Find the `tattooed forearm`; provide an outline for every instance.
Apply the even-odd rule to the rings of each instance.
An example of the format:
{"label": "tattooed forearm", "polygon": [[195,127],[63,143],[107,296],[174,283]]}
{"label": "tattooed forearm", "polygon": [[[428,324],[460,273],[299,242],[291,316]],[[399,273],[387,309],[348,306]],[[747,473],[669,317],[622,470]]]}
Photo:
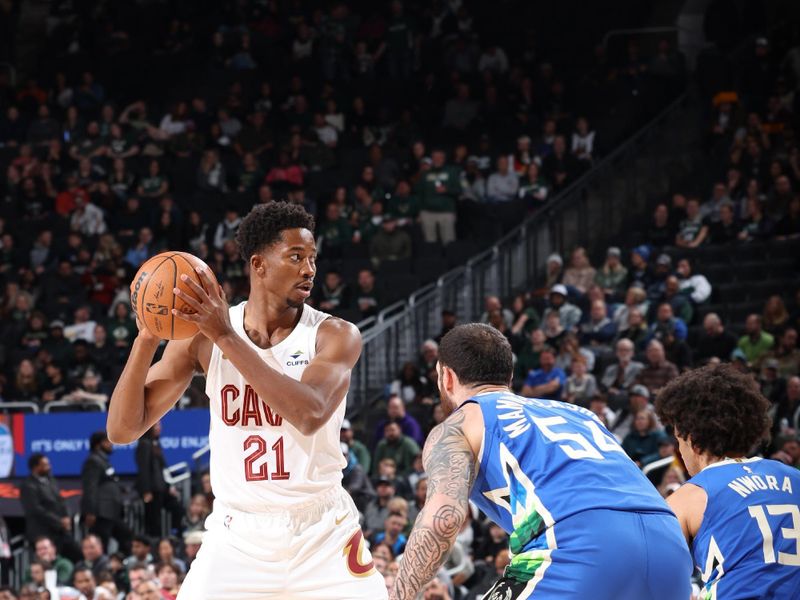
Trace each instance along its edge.
{"label": "tattooed forearm", "polygon": [[446,559],[467,516],[469,492],[475,476],[475,458],[464,435],[463,426],[465,414],[458,411],[431,432],[424,449],[423,460],[428,478],[428,492],[426,502],[418,517],[406,547],[391,596],[392,600],[412,600],[423,586],[433,578]]}

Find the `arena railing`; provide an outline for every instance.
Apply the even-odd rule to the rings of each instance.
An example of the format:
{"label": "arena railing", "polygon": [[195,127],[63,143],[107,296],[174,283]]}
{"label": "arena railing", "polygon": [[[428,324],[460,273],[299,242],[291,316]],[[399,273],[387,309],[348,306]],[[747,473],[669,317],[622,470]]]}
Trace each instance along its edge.
{"label": "arena railing", "polygon": [[26,401],[9,401],[0,403],[0,412],[4,413],[8,412],[39,413],[39,407],[37,403]]}
{"label": "arena railing", "polygon": [[597,163],[586,173],[542,208],[488,249],[441,276],[437,281],[414,292],[407,300],[385,308],[375,317],[357,324],[362,331],[363,347],[361,358],[353,370],[348,403],[348,415],[353,418],[384,393],[389,383],[396,378],[404,362],[417,362],[419,349],[424,341],[437,335],[441,328],[442,309],[454,310],[461,323],[476,320],[482,312],[485,295],[507,297],[543,283],[546,257],[554,251],[562,254],[579,244],[593,251],[601,247],[610,234],[621,229],[626,217],[644,206],[648,200],[637,181],[658,148],[653,139],[669,129],[667,125],[678,116],[687,98],[686,92],[672,102],[645,126]]}

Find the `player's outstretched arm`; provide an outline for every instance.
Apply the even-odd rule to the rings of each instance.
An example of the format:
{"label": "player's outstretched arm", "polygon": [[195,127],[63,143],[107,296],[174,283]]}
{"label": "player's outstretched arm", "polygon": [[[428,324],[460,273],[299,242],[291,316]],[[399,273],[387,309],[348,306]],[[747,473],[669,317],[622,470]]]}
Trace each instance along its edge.
{"label": "player's outstretched arm", "polygon": [[160,340],[141,327],[139,334],[134,341],[129,357],[110,400],[107,421],[107,432],[110,442],[118,444],[127,444],[136,440],[159,420],[175,403],[188,386],[197,367],[198,346],[203,343],[203,336],[197,335],[190,339],[169,341],[160,361],[150,366]]}
{"label": "player's outstretched arm", "polygon": [[301,380],[297,381],[270,367],[246,341],[234,332],[230,322],[227,302],[205,269],[197,269],[204,287],[189,279],[183,279],[184,283],[191,286],[199,300],[193,298],[176,288],[175,292],[197,312],[189,315],[173,309],[174,315],[197,324],[202,334],[215,343],[262,399],[283,418],[305,435],[313,434],[325,424],[344,398],[350,382],[350,374],[361,353],[362,343],[360,332],[354,325],[340,319],[329,318],[320,325],[317,337],[317,354],[304,371]]}
{"label": "player's outstretched arm", "polygon": [[434,577],[446,559],[467,516],[469,493],[475,477],[475,454],[466,432],[468,412],[459,409],[430,433],[423,452],[423,464],[428,477],[428,491],[424,507],[418,516],[408,541],[389,600],[413,600],[421,588]]}

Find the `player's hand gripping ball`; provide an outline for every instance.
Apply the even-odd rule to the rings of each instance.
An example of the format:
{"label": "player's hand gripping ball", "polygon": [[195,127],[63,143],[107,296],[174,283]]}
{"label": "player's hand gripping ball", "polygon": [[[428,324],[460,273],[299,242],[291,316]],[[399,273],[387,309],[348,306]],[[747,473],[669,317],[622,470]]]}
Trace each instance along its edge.
{"label": "player's hand gripping ball", "polygon": [[194,336],[198,331],[198,325],[175,316],[171,313],[173,308],[185,313],[196,312],[188,303],[173,293],[173,289],[177,288],[190,297],[197,299],[197,295],[187,282],[182,281],[181,276],[185,274],[203,288],[204,284],[196,269],[205,268],[214,281],[214,285],[218,285],[213,273],[202,260],[188,253],[175,251],[158,254],[143,263],[130,286],[132,309],[140,322],[151,334],[162,339],[184,339]]}

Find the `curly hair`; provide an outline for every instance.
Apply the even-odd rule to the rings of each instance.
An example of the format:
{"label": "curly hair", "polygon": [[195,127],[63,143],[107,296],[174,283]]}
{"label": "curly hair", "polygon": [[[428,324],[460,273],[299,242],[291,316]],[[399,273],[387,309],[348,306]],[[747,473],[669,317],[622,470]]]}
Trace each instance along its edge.
{"label": "curly hair", "polygon": [[704,367],[687,372],[672,381],[661,390],[656,400],[655,408],[663,424],[673,426],[677,434],[685,439],[690,438],[695,450],[719,457],[730,455],[745,455],[751,452],[756,445],[768,437],[771,420],[768,415],[769,402],[761,393],[755,380],[751,376],[741,373],[729,363]]}
{"label": "curly hair", "polygon": [[282,231],[288,229],[305,228],[313,233],[315,224],[313,216],[306,212],[302,206],[283,202],[272,202],[268,204],[258,204],[243,218],[236,235],[236,241],[243,259],[248,262],[250,257],[276,242],[280,239]]}

